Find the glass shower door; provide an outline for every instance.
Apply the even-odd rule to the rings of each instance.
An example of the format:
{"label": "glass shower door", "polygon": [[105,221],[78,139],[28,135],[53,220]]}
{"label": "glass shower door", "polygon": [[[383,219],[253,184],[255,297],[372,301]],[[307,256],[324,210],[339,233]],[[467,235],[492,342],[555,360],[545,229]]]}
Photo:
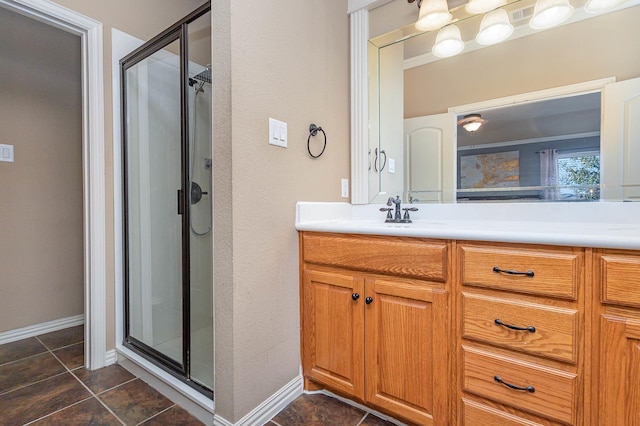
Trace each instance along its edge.
{"label": "glass shower door", "polygon": [[180,210],[183,204],[180,199],[183,193],[183,148],[181,142],[181,93],[180,56],[174,52],[180,52],[179,32],[167,38],[167,44],[125,70],[125,140],[125,175],[127,252],[128,280],[127,290],[128,316],[128,339],[137,347],[170,364],[179,371],[185,371],[183,285],[183,221],[185,217]]}
{"label": "glass shower door", "polygon": [[208,2],[122,59],[121,66],[123,125],[124,260],[125,326],[124,345],[153,362],[205,395],[213,399],[213,282],[212,147],[211,132],[212,102],[211,69],[211,22],[210,5]]}

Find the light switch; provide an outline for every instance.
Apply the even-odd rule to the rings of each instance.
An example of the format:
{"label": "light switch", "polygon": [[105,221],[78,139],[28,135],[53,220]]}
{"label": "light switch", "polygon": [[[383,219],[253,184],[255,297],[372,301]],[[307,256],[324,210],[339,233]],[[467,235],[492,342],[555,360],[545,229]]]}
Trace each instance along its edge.
{"label": "light switch", "polygon": [[3,162],[14,162],[14,146],[12,145],[0,144],[0,161]]}
{"label": "light switch", "polygon": [[395,173],[395,159],[391,158],[389,160],[389,167],[388,169],[389,173]]}
{"label": "light switch", "polygon": [[270,144],[286,148],[287,146],[287,123],[271,118],[269,118],[269,144]]}

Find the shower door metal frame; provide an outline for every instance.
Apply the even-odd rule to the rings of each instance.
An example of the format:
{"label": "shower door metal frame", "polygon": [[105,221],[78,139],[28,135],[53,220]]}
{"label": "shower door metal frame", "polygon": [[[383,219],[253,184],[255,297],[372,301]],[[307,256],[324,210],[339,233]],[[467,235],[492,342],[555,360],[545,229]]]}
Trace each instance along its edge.
{"label": "shower door metal frame", "polygon": [[[120,60],[120,83],[122,124],[123,188],[123,252],[124,314],[124,340],[123,345],[139,353],[152,362],[213,400],[213,391],[190,378],[191,315],[190,284],[190,214],[189,197],[186,191],[190,188],[189,169],[189,153],[188,68],[188,25],[212,10],[209,1]],[[126,95],[127,75],[126,71],[143,60],[178,40],[180,41],[180,115],[181,187],[178,191],[177,202],[177,214],[181,215],[182,253],[182,363],[177,362],[159,351],[130,335],[129,240],[128,198],[127,117],[127,99]]]}

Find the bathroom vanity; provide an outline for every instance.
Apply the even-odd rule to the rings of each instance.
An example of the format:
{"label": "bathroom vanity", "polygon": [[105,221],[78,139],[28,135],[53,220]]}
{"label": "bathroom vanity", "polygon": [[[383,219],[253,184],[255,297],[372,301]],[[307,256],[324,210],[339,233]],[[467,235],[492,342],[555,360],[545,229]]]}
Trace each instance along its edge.
{"label": "bathroom vanity", "polygon": [[637,203],[526,205],[422,205],[412,224],[385,224],[375,205],[361,206],[299,203],[296,227],[300,232],[301,345],[304,381],[306,390],[326,389],[413,425],[470,425],[621,425],[640,424],[640,225],[640,207]]}

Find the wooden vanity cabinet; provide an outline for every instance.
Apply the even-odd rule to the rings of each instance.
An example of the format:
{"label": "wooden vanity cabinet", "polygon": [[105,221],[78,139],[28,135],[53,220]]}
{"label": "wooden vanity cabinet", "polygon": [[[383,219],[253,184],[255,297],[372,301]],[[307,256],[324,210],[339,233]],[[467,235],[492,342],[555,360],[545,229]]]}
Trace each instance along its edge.
{"label": "wooden vanity cabinet", "polygon": [[302,232],[300,236],[301,264],[301,336],[303,371],[306,390],[325,388],[412,424],[421,425],[435,424],[480,426],[565,425],[640,426],[640,251],[538,245]]}
{"label": "wooden vanity cabinet", "polygon": [[447,289],[449,270],[448,242],[411,238],[329,234],[305,232],[300,235],[301,260],[301,338],[303,371],[306,389],[324,388],[353,399],[412,424],[423,425],[450,425],[449,395],[450,359],[449,294]]}
{"label": "wooden vanity cabinet", "polygon": [[594,330],[596,334],[593,356],[595,361],[593,365],[593,375],[596,381],[598,403],[593,405],[593,424],[602,425],[640,425],[640,251],[606,250],[594,250],[594,271],[595,291],[598,301],[594,323]]}
{"label": "wooden vanity cabinet", "polygon": [[454,289],[458,301],[459,315],[458,349],[460,361],[458,365],[458,424],[469,425],[584,425],[584,375],[583,336],[585,328],[584,319],[584,249],[533,245],[471,242],[457,242],[458,281]]}

